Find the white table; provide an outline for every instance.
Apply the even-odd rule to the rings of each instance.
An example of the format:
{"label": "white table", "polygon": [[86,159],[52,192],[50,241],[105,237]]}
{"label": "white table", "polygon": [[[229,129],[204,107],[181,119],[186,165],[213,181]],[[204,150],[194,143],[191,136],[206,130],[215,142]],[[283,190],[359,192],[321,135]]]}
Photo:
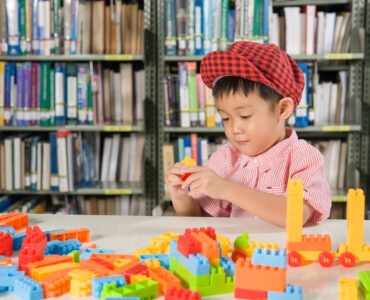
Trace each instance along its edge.
{"label": "white table", "polygon": [[[118,253],[125,254],[132,254],[133,250],[144,248],[149,244],[151,238],[166,232],[184,233],[185,228],[204,227],[211,226],[215,228],[217,234],[229,237],[232,242],[244,231],[248,231],[250,241],[277,242],[280,248],[284,248],[286,239],[285,229],[278,227],[257,219],[178,217],[143,217],[109,216],[66,215],[29,215],[29,225],[37,225],[43,230],[89,228],[91,232],[91,242],[96,243],[98,248],[113,249]],[[370,270],[370,263],[363,264],[347,269],[336,263],[330,268],[323,268],[317,263],[313,263],[306,266],[295,268],[288,267],[287,278],[287,283],[303,285],[304,299],[339,299],[339,277],[347,277],[358,278],[357,273],[362,270]],[[327,233],[331,235],[333,252],[340,244],[346,241],[346,220],[328,220],[320,224],[305,227],[303,233]],[[365,221],[364,236],[364,243],[370,244],[370,221]],[[220,300],[233,299],[233,294],[206,297],[202,299],[216,299]],[[18,299],[15,295],[8,293],[3,293],[0,298]],[[76,299],[68,294],[57,299]],[[83,299],[96,299],[92,297]],[[161,297],[156,299],[165,299]]]}

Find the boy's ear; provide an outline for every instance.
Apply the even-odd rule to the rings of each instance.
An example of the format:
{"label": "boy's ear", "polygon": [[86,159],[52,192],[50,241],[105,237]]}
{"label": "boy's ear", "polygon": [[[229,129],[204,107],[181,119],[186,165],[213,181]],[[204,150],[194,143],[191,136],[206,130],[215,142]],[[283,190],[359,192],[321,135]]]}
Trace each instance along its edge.
{"label": "boy's ear", "polygon": [[289,97],[285,97],[278,101],[277,106],[277,111],[279,115],[279,119],[284,120],[288,119],[292,114],[294,111],[294,104],[293,99]]}

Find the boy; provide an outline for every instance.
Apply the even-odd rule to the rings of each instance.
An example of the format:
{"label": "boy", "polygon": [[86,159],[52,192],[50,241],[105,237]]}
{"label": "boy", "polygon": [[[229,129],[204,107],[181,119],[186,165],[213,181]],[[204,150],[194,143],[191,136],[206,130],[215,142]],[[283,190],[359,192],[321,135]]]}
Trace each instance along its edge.
{"label": "boy", "polygon": [[[324,160],[319,151],[304,141],[298,139],[294,130],[285,128],[286,121],[299,103],[304,86],[304,80],[302,72],[290,56],[273,44],[262,44],[250,42],[236,42],[226,51],[215,51],[205,56],[201,63],[201,75],[205,85],[212,89],[218,110],[223,120],[225,134],[229,141],[210,157],[207,167],[188,167],[178,163],[166,172],[166,183],[177,215],[231,217],[258,217],[281,226],[286,225],[286,194],[288,179],[301,179],[304,186],[303,222],[325,220],[329,215],[331,204],[331,193],[324,172]],[[179,179],[184,173],[193,173],[183,182]]]}

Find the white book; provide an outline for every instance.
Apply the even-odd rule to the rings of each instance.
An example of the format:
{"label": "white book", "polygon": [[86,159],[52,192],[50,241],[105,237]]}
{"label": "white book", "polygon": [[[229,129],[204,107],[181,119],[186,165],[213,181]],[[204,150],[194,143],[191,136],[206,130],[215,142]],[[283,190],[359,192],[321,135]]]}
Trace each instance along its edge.
{"label": "white book", "polygon": [[325,14],[326,18],[325,30],[324,35],[324,54],[331,53],[332,53],[333,49],[334,34],[336,17],[336,13],[335,12],[333,13],[327,13]]}
{"label": "white book", "polygon": [[340,124],[344,124],[345,122],[346,101],[347,91],[348,76],[348,72],[346,71],[340,71],[339,74],[340,79],[342,88],[341,99],[340,118]]}
{"label": "white book", "polygon": [[333,53],[338,53],[339,51],[339,47],[338,49],[339,44],[339,40],[341,33],[344,19],[343,15],[337,15],[336,18],[335,28],[333,46]]}
{"label": "white book", "polygon": [[73,154],[74,151],[73,150],[74,145],[73,144],[73,135],[71,134],[69,134],[66,139],[67,145],[67,171],[68,189],[69,191],[73,191],[74,189],[74,180],[73,163],[74,159]]}
{"label": "white book", "polygon": [[109,164],[108,181],[113,182],[117,181],[116,180],[116,178],[118,163],[119,154],[120,140],[120,134],[115,134],[113,135],[112,146],[111,155],[110,159]]}
{"label": "white book", "polygon": [[44,142],[46,143],[42,143],[42,149],[43,154],[42,165],[42,190],[50,190],[50,177],[51,179],[50,172],[50,143]]}
{"label": "white book", "polygon": [[329,156],[329,160],[328,164],[330,167],[328,175],[328,182],[331,189],[337,189],[338,178],[339,164],[341,141],[339,140],[330,140],[329,143],[329,150],[328,148],[329,153],[328,158]]}
{"label": "white book", "polygon": [[130,196],[126,195],[122,195],[121,197],[120,195],[120,214],[123,215],[130,215]]}
{"label": "white book", "polygon": [[37,182],[36,186],[37,191],[40,191],[42,186],[42,160],[43,155],[42,150],[42,144],[40,141],[37,145],[37,167],[36,171],[37,175]]}
{"label": "white book", "polygon": [[254,15],[255,5],[255,1],[245,0],[243,0],[247,3],[248,2],[247,6],[248,12],[248,16],[245,16],[249,18],[248,23],[249,21],[248,31],[245,27],[244,31],[246,36],[246,40],[250,40],[253,36]]}
{"label": "white book", "polygon": [[135,120],[138,121],[142,121],[144,116],[143,110],[144,110],[145,90],[145,74],[144,70],[140,70],[135,72]]}
{"label": "white book", "polygon": [[204,138],[202,138],[201,141],[201,154],[202,166],[205,166],[207,164],[209,155],[208,150],[208,139]]}
{"label": "white book", "polygon": [[21,189],[21,138],[19,137],[14,137],[13,142],[13,155],[14,163],[14,189],[17,190]]}
{"label": "white book", "polygon": [[86,2],[79,1],[78,6],[78,20],[77,29],[78,33],[77,44],[77,49],[76,54],[82,54],[83,52],[84,31],[85,27],[85,16],[86,10],[85,5],[86,7]]}
{"label": "white book", "polygon": [[278,15],[277,13],[273,13],[271,17],[271,28],[270,39],[270,43],[272,43],[280,47],[279,42],[279,26]]}
{"label": "white book", "polygon": [[314,54],[315,37],[316,19],[316,5],[307,5],[306,8],[306,38],[305,36],[306,42],[306,54],[311,55],[309,54]]}
{"label": "white book", "polygon": [[135,175],[133,181],[136,182],[141,182],[142,177],[143,159],[143,155],[145,143],[145,137],[143,134],[139,134],[138,137],[137,141],[136,150],[135,155],[136,153],[135,162]]}
{"label": "white book", "polygon": [[286,33],[286,52],[289,54],[301,54],[301,24],[300,7],[284,7],[286,27],[285,25]]}
{"label": "white book", "polygon": [[330,98],[331,88],[332,82],[323,82],[320,87],[320,98],[318,102],[318,106],[316,106],[315,105],[316,109],[315,113],[318,113],[317,125],[327,125],[329,121]]}
{"label": "white book", "polygon": [[112,138],[110,137],[105,137],[104,142],[103,150],[102,163],[101,173],[100,180],[104,182],[108,180],[109,164],[111,155],[112,143]]}
{"label": "white book", "polygon": [[319,54],[323,54],[324,52],[324,38],[325,26],[326,20],[324,12],[320,11],[317,14],[317,23],[316,46],[316,53]]}
{"label": "white book", "polygon": [[25,165],[25,143],[23,140],[21,143],[21,189],[24,190],[26,185]]}
{"label": "white book", "polygon": [[351,13],[349,12],[345,12],[344,15],[343,21],[339,35],[338,40],[338,41],[337,51],[340,53],[344,52],[346,42],[350,39],[351,25]]}
{"label": "white book", "polygon": [[77,76],[68,76],[67,79],[67,93],[68,97],[67,104],[67,118],[76,119],[78,115],[77,112]]}
{"label": "white book", "polygon": [[306,16],[304,13],[300,13],[300,29],[301,33],[300,38],[300,49],[299,53],[304,54],[305,54],[306,50]]}
{"label": "white book", "polygon": [[56,118],[65,116],[65,106],[64,101],[65,103],[64,96],[64,76],[63,72],[55,72],[55,114]]}
{"label": "white book", "polygon": [[122,108],[121,91],[123,88],[121,85],[121,74],[119,73],[113,72],[113,78],[112,85],[113,83],[112,89],[113,87],[114,101],[114,121],[119,122],[123,121],[122,120]]}
{"label": "white book", "polygon": [[6,138],[4,142],[4,146],[5,150],[4,149],[5,155],[5,188],[8,192],[13,190],[13,152],[12,148],[13,140],[10,138]]}
{"label": "white book", "polygon": [[[44,5],[43,7],[44,11],[43,15],[44,19],[43,21],[44,29],[43,43],[44,49],[44,55],[50,55],[50,36],[51,38],[50,29],[50,2],[48,1],[44,1]],[[54,0],[50,0],[52,1]]]}
{"label": "white book", "polygon": [[64,0],[63,5],[64,3],[64,10],[63,14],[64,18],[64,54],[67,55],[71,55],[71,43],[72,23],[72,0]]}
{"label": "white book", "polygon": [[122,145],[121,150],[122,148],[121,155],[120,175],[120,182],[127,182],[129,177],[130,154],[131,144],[131,138],[128,136],[126,136],[122,138]]}
{"label": "white book", "polygon": [[67,146],[66,137],[57,137],[57,151],[58,167],[59,187],[59,191],[62,192],[68,192],[67,168]]}
{"label": "white book", "polygon": [[331,86],[330,97],[329,112],[328,119],[328,123],[331,124],[335,124],[336,114],[338,98],[338,84],[334,83],[333,82]]}
{"label": "white book", "polygon": [[341,144],[340,157],[339,164],[338,181],[337,185],[338,189],[344,189],[345,187],[345,176],[346,168],[347,150],[347,142],[342,142]]}
{"label": "white book", "polygon": [[135,174],[136,170],[135,171],[136,160],[137,142],[138,138],[138,134],[134,134],[136,133],[132,134],[131,135],[130,151],[129,168],[129,174],[128,181],[130,182],[134,182],[135,178]]}
{"label": "white book", "polygon": [[121,63],[120,67],[121,81],[121,95],[122,115],[122,119],[124,124],[132,124],[133,120],[133,84],[132,79],[133,81],[133,75],[132,64]]}

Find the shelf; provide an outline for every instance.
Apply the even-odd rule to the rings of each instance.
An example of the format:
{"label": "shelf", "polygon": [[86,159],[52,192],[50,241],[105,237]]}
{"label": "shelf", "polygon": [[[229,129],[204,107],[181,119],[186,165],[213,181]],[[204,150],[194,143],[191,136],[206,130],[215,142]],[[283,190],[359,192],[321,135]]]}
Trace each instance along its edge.
{"label": "shelf", "polygon": [[33,132],[46,132],[63,130],[78,131],[84,131],[97,132],[95,131],[104,132],[143,132],[144,130],[143,125],[66,125],[64,126],[1,126],[0,131],[12,131],[16,132],[20,131]]}
{"label": "shelf", "polygon": [[349,4],[353,1],[349,0],[297,0],[291,1],[293,0],[289,1],[273,1],[272,3],[273,7],[277,7],[294,6],[313,5],[326,5],[328,6],[345,4]]}
{"label": "shelf", "polygon": [[142,186],[138,183],[99,183],[92,187],[82,188],[69,192],[43,191],[18,190],[10,191],[0,191],[0,195],[1,194],[13,195],[11,194],[19,195],[106,195],[110,196],[117,195],[130,195],[143,194],[143,190]]}
{"label": "shelf", "polygon": [[70,62],[79,61],[143,61],[145,56],[141,55],[99,55],[89,54],[87,55],[60,55],[40,56],[36,55],[6,56],[0,56],[0,61],[66,61]]}
{"label": "shelf", "polygon": [[[325,132],[323,133],[332,132],[343,132],[341,133],[350,132],[361,132],[361,125],[328,125],[326,126],[310,126],[303,128],[293,128],[297,132],[307,132],[318,133]],[[212,128],[202,127],[164,127],[164,131],[167,133],[224,133],[223,127],[216,127]]]}
{"label": "shelf", "polygon": [[[362,53],[330,53],[328,54],[316,54],[308,55],[302,54],[298,55],[296,54],[292,54],[291,56],[294,60],[303,61],[329,60],[363,60],[364,58],[364,54]],[[189,61],[201,61],[204,56],[202,55],[199,55],[195,56],[164,56],[164,61],[166,62]]]}

